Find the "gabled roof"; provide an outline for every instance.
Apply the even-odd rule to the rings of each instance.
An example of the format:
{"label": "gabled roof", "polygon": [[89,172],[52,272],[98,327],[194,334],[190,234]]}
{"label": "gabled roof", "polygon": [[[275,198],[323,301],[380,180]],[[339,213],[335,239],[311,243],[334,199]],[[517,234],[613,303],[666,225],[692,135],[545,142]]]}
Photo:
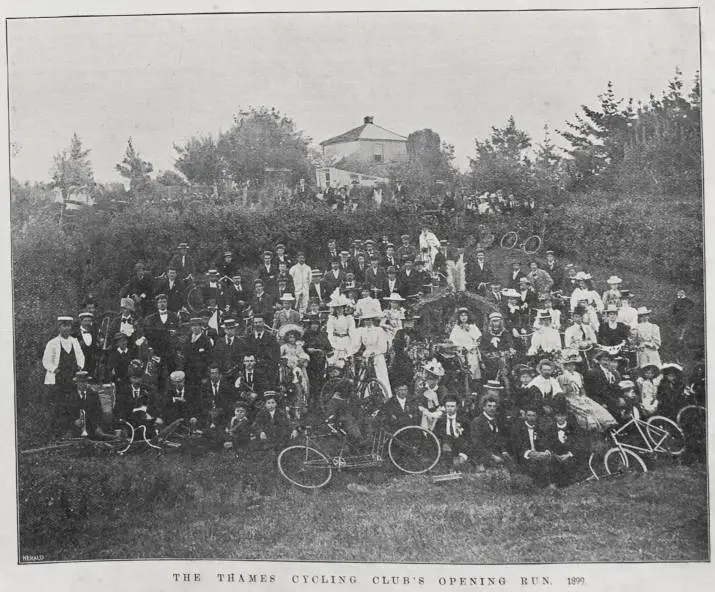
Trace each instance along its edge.
{"label": "gabled roof", "polygon": [[321,142],[320,145],[323,146],[334,144],[353,142],[359,140],[390,141],[406,142],[407,138],[386,129],[371,122],[367,122],[362,125],[337,136]]}

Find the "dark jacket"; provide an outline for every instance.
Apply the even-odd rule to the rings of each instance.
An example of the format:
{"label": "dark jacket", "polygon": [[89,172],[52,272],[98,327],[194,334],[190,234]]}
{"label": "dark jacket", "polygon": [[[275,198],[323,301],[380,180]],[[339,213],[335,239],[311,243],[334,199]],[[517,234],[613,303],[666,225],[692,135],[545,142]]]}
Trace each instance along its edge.
{"label": "dark jacket", "polygon": [[186,293],[186,288],[183,281],[178,279],[175,281],[173,287],[169,288],[169,279],[163,279],[158,284],[156,288],[156,294],[165,294],[167,297],[167,307],[169,311],[176,313],[184,306]]}
{"label": "dark jacket", "polygon": [[211,358],[212,352],[212,346],[209,338],[205,335],[199,336],[197,340],[192,343],[192,335],[187,338],[182,350],[184,363],[183,368],[186,375],[186,380],[189,385],[196,385],[206,376],[208,369],[208,364]]}
{"label": "dark jacket", "polygon": [[470,428],[471,443],[473,456],[473,460],[480,465],[490,460],[491,455],[500,455],[507,450],[507,435],[496,417],[490,422],[487,418],[484,413],[481,413],[472,420]]}
{"label": "dark jacket", "polygon": [[468,417],[457,412],[455,426],[462,429],[461,435],[456,437],[447,433],[448,421],[448,415],[444,414],[436,421],[433,431],[444,447],[445,444],[450,445],[454,454],[463,453],[470,457],[471,453],[471,447],[470,424]]}
{"label": "dark jacket", "polygon": [[409,398],[405,400],[405,406],[403,410],[396,396],[392,396],[385,404],[382,410],[382,415],[389,430],[394,432],[403,427],[410,425],[419,425],[421,418],[421,414],[415,401]]}

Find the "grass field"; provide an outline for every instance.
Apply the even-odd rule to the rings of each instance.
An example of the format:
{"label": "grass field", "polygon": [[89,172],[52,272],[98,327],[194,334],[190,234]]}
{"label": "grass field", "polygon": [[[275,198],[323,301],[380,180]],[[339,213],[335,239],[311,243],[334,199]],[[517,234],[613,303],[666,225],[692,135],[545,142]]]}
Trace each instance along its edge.
{"label": "grass field", "polygon": [[[535,490],[527,478],[498,471],[485,474],[466,474],[461,481],[433,484],[429,476],[404,476],[385,468],[339,474],[326,489],[307,493],[292,488],[280,480],[271,457],[244,460],[231,453],[214,453],[193,457],[175,453],[169,455],[79,460],[67,466],[64,458],[25,466],[34,483],[55,481],[52,491],[33,489],[32,513],[22,517],[22,553],[43,554],[46,560],[161,558],[213,558],[217,559],[475,563],[613,561],[708,560],[705,467],[668,464],[645,474],[575,485],[557,492]],[[56,488],[58,471],[69,475],[66,487]],[[348,484],[358,482],[359,493]]]}
{"label": "grass field", "polygon": [[[279,480],[273,456],[263,455],[241,460],[233,452],[184,452],[155,456],[151,454],[95,458],[56,453],[23,457],[19,465],[21,554],[44,555],[47,561],[90,559],[207,558],[219,559],[497,563],[605,561],[704,561],[708,559],[707,477],[704,465],[665,464],[644,475],[573,486],[557,493],[534,490],[528,479],[499,472],[484,475],[468,474],[463,480],[436,485],[427,476],[410,477],[383,470],[339,474],[327,490],[307,494],[290,488]],[[670,308],[678,286],[652,278],[597,266],[587,266],[601,289],[607,276],[617,272],[636,294],[635,306],[646,305],[654,310],[654,321],[662,327],[664,361],[691,362],[693,353],[677,346],[670,322]],[[492,248],[487,257],[496,272],[505,275],[512,260],[528,260],[524,253]],[[688,294],[696,303],[696,314],[703,314],[703,293],[693,288]],[[361,493],[347,488],[353,481],[366,487]]]}

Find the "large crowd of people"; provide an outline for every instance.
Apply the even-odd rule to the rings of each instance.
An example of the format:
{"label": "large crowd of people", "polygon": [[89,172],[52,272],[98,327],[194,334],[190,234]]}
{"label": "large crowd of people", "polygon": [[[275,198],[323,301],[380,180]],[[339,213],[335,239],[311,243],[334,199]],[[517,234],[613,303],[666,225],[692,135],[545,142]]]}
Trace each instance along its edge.
{"label": "large crowd of people", "polygon": [[[562,266],[550,250],[543,261],[514,262],[509,270],[494,270],[487,253],[471,239],[460,245],[439,239],[426,224],[417,236],[357,238],[348,243],[330,240],[314,262],[282,243],[265,250],[251,281],[241,272],[243,265],[227,249],[209,269],[197,269],[189,244],[182,242],[157,281],[140,261],[133,276],[117,296],[122,313],[106,318],[89,297],[77,315],[58,316],[59,334],[48,342],[42,359],[51,410],[51,427],[54,437],[122,438],[127,424],[157,438],[180,419],[221,445],[244,451],[256,446],[281,447],[298,435],[306,418],[322,417],[342,426],[358,446],[367,439],[376,420],[395,430],[406,425],[421,425],[439,437],[446,462],[480,471],[492,466],[513,463],[532,475],[539,486],[568,484],[590,443],[633,414],[674,416],[680,407],[704,394],[704,375],[687,376],[681,365],[661,360],[661,333],[642,297],[637,299],[614,274],[600,291],[590,274],[572,264]],[[476,305],[457,309],[426,347],[416,329],[421,319],[412,312],[438,291],[471,294]],[[673,310],[676,324],[683,327],[694,304],[680,291]],[[381,386],[380,393],[361,391],[356,377],[364,364]]]}

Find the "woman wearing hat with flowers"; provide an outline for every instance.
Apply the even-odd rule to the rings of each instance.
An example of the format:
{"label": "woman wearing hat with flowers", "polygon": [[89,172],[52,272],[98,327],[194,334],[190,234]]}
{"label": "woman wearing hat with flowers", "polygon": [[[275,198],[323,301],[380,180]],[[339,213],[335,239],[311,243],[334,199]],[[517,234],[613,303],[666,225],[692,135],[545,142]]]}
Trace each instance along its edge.
{"label": "woman wearing hat with flowers", "polygon": [[401,304],[406,300],[396,292],[392,292],[387,298],[383,298],[383,301],[387,303],[388,307],[383,313],[383,319],[380,325],[388,332],[389,343],[389,347],[392,347],[392,343],[396,334],[403,328],[403,321],[405,318],[404,310]]}
{"label": "woman wearing hat with flowers", "polygon": [[606,320],[600,325],[598,333],[598,343],[607,346],[615,346],[626,343],[630,337],[630,327],[617,321],[619,308],[616,304],[609,304],[606,308],[605,312],[606,316]]}
{"label": "woman wearing hat with flowers", "polygon": [[362,326],[356,331],[354,351],[363,350],[363,357],[368,357],[372,359],[375,376],[385,389],[388,398],[392,397],[392,392],[387,368],[386,355],[389,349],[389,337],[387,332],[380,324],[383,314],[379,304],[364,311],[361,317]]}
{"label": "woman wearing hat with flowers", "polygon": [[562,348],[560,333],[550,325],[552,318],[550,312],[542,310],[537,313],[538,327],[532,337],[531,343],[526,356],[548,355],[556,352],[560,352]]}
{"label": "woman wearing hat with flowers", "polygon": [[287,292],[281,296],[281,302],[282,308],[276,312],[274,316],[273,327],[274,330],[279,330],[283,325],[290,324],[296,325],[300,323],[300,313],[293,308],[295,301],[295,299],[291,293]]}
{"label": "woman wearing hat with flowers", "polygon": [[637,309],[638,317],[638,324],[633,333],[633,340],[637,350],[637,360],[639,367],[649,363],[660,367],[661,363],[659,352],[661,345],[661,339],[660,330],[658,326],[650,322],[650,318],[651,310],[645,307],[640,307]]}
{"label": "woman wearing hat with flowers", "polygon": [[573,414],[581,428],[590,432],[601,433],[616,425],[616,420],[606,409],[587,396],[584,388],[583,377],[577,369],[582,361],[580,354],[575,350],[567,349],[562,351],[562,371],[558,378],[558,382],[563,390],[569,411]]}
{"label": "woman wearing hat with flowers", "polygon": [[423,365],[423,370],[425,378],[424,383],[424,387],[418,399],[418,408],[422,415],[421,427],[432,431],[436,422],[442,415],[444,411],[442,406],[442,402],[448,395],[446,389],[439,384],[441,379],[445,374],[444,368],[439,361],[433,358]]}
{"label": "woman wearing hat with flowers", "polygon": [[482,336],[481,332],[471,319],[471,315],[468,308],[462,307],[457,309],[456,314],[456,322],[449,336],[449,341],[466,351],[466,359],[469,369],[471,381],[480,381],[482,377],[481,366],[481,356],[479,348]]}
{"label": "woman wearing hat with flowers", "polygon": [[295,400],[298,407],[299,415],[305,413],[310,390],[310,385],[307,370],[307,366],[310,361],[310,357],[303,348],[303,342],[298,341],[304,334],[303,328],[299,325],[290,323],[282,326],[278,332],[278,338],[282,343],[280,347],[280,353],[281,357],[286,363],[292,375],[292,382],[295,386],[297,391]]}
{"label": "woman wearing hat with flowers", "polygon": [[620,287],[622,280],[618,276],[612,275],[605,281],[608,285],[608,289],[603,293],[602,300],[604,307],[609,307],[609,305],[619,306],[621,298]]}
{"label": "woman wearing hat with flowers", "polygon": [[348,303],[346,299],[341,295],[334,297],[328,304],[332,313],[328,317],[326,329],[328,338],[334,351],[331,361],[331,365],[344,365],[346,359],[353,355],[355,347],[354,344],[356,333],[356,327],[355,320],[352,315],[347,315],[345,309]]}
{"label": "woman wearing hat with flowers", "polygon": [[536,369],[538,374],[532,379],[528,386],[527,400],[522,402],[524,406],[523,410],[534,407],[539,410],[539,415],[544,419],[548,419],[552,416],[555,403],[559,399],[563,399],[564,396],[562,387],[554,376],[557,368],[553,361],[545,359],[538,363]]}
{"label": "woman wearing hat with flowers", "polygon": [[591,275],[579,270],[575,277],[579,286],[571,293],[571,310],[573,311],[581,302],[585,300],[588,307],[599,313],[603,311],[604,306],[600,296],[597,292],[589,287],[587,282],[591,279]]}

